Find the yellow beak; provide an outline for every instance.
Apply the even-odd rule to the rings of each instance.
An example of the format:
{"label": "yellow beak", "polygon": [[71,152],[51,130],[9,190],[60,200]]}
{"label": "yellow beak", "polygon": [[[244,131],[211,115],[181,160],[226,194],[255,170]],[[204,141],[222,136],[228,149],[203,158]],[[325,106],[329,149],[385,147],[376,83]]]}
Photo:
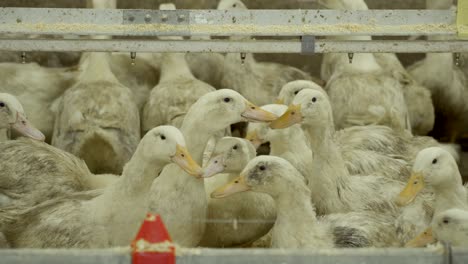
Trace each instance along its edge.
{"label": "yellow beak", "polygon": [[407,205],[413,201],[421,190],[425,187],[423,175],[420,173],[415,173],[413,172],[407,184],[403,190],[399,195],[395,201],[398,206],[403,206]]}
{"label": "yellow beak", "polygon": [[419,247],[423,247],[429,244],[431,244],[435,242],[435,239],[432,232],[432,228],[430,227],[413,239],[406,244],[405,247],[413,247],[411,248]]}
{"label": "yellow beak", "polygon": [[270,127],[274,129],[279,129],[286,128],[298,123],[302,122],[302,120],[301,105],[290,105],[285,113],[280,117],[274,121],[270,124]]}
{"label": "yellow beak", "polygon": [[249,132],[248,132],[245,139],[250,141],[254,146],[257,149],[263,142],[263,140],[259,138],[258,134],[256,130],[253,131]]}
{"label": "yellow beak", "polygon": [[176,154],[171,158],[173,162],[180,166],[181,168],[189,174],[198,178],[201,178],[202,173],[202,169],[193,159],[186,148],[178,144],[177,143],[176,150]]}
{"label": "yellow beak", "polygon": [[275,104],[284,104],[284,99],[280,98],[279,98],[275,100]]}
{"label": "yellow beak", "polygon": [[245,177],[241,175],[242,176],[240,176],[229,183],[217,189],[211,194],[211,198],[223,198],[229,196],[233,194],[247,191],[251,189],[246,183],[245,181]]}
{"label": "yellow beak", "polygon": [[246,106],[244,111],[241,115],[250,122],[270,122],[277,119],[278,117],[272,113],[269,112],[264,110],[250,102],[246,100],[245,102]]}

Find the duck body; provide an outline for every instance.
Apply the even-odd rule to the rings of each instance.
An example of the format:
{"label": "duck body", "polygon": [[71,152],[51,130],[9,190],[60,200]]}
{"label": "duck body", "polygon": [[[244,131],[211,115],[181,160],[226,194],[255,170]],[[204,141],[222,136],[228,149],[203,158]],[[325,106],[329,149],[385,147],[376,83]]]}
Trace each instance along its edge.
{"label": "duck body", "polygon": [[162,57],[162,70],[160,82],[152,91],[143,111],[142,122],[142,127],[143,133],[158,125],[165,124],[171,124],[177,127],[181,127],[184,118],[191,105],[195,103],[202,95],[215,90],[212,86],[195,78],[191,72],[185,60],[185,54],[164,54]]}
{"label": "duck body", "polygon": [[[56,106],[56,118],[52,145],[65,150],[83,159],[93,173],[107,173],[120,174],[125,163],[130,159],[140,139],[140,130],[139,111],[130,89],[119,83],[109,68],[109,54],[90,53],[84,60],[84,70],[77,83],[65,93]],[[96,77],[96,72],[100,72],[102,74]]]}
{"label": "duck body", "polygon": [[13,247],[44,248],[100,248],[122,246],[128,246],[136,234],[147,211],[148,194],[153,180],[167,163],[175,162],[189,172],[195,175],[199,173],[199,169],[185,149],[185,143],[181,134],[176,128],[165,126],[153,129],[142,141],[129,163],[125,166],[123,174],[115,183],[106,189],[72,194],[48,201],[33,207],[16,207],[4,208],[4,215],[1,225],[8,240]]}
{"label": "duck body", "polygon": [[[252,242],[265,235],[272,227],[276,217],[276,210],[274,202],[267,194],[250,192],[245,192],[222,199],[208,199],[208,210],[206,232],[199,246],[208,247],[226,247],[241,246]],[[205,180],[206,189],[207,193],[211,193],[217,188],[235,179],[248,162],[255,157],[256,152],[254,148],[248,141],[238,138],[228,137],[224,137],[217,142],[212,157],[207,163],[204,170],[211,174],[225,172],[225,174],[218,174],[214,177]]]}
{"label": "duck body", "polygon": [[274,199],[277,210],[277,218],[272,233],[272,247],[281,248],[317,248],[382,246],[387,243],[383,240],[377,241],[390,233],[380,233],[380,237],[376,236],[377,232],[371,235],[375,230],[369,229],[367,220],[375,227],[377,222],[372,221],[372,214],[364,215],[357,213],[328,216],[317,218],[313,205],[310,200],[310,191],[300,173],[287,161],[278,157],[268,156],[261,156],[252,160],[242,172],[240,177],[212,193],[212,197],[219,198],[238,192],[249,190],[268,194]]}
{"label": "duck body", "polygon": [[35,205],[47,200],[62,196],[70,193],[84,191],[104,187],[117,179],[114,175],[109,175],[100,177],[91,173],[84,162],[73,155],[44,143],[29,139],[21,139],[5,142],[0,144],[1,151],[0,156],[2,169],[0,173],[1,184],[0,191],[9,200],[2,205]]}

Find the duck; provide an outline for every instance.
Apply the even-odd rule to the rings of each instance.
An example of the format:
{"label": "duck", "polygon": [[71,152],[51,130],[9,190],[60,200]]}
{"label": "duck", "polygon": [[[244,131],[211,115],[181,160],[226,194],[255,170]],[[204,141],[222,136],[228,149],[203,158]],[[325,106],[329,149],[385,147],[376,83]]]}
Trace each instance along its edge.
{"label": "duck", "polygon": [[26,208],[16,207],[4,209],[5,218],[1,224],[4,233],[11,246],[15,248],[103,248],[123,246],[128,246],[136,234],[147,213],[148,196],[151,188],[151,184],[165,166],[172,163],[179,167],[195,178],[201,175],[201,167],[192,158],[186,147],[183,135],[177,128],[170,126],[160,126],[148,132],[141,141],[131,160],[126,164],[122,175],[114,184],[104,189],[88,192],[73,193],[59,198],[50,200],[33,207]]}
{"label": "duck", "polygon": [[432,102],[431,94],[429,89],[421,84],[413,78],[403,66],[397,56],[392,53],[376,53],[374,55],[378,64],[386,70],[401,83],[402,90],[406,103],[408,109],[409,119],[411,122],[411,132],[416,135],[426,135],[434,129],[435,115],[434,106]]}
{"label": "duck", "polygon": [[[208,210],[206,230],[199,246],[204,247],[234,247],[248,244],[267,234],[272,227],[276,217],[276,210],[274,202],[268,195],[259,193],[244,193],[221,200],[217,199],[209,199],[208,204]],[[231,137],[224,137],[217,142],[211,158],[203,168],[203,176],[205,179],[206,190],[208,194],[221,185],[231,181],[238,175],[251,159],[256,156],[255,148],[246,139]],[[215,181],[209,181],[208,178],[214,176]]]}
{"label": "duck", "polygon": [[[257,147],[267,142],[270,142],[270,155],[282,157],[290,162],[297,169],[304,175],[311,166],[312,155],[312,151],[309,146],[307,138],[299,125],[294,125],[290,127],[282,129],[271,129],[268,124],[260,123],[249,123],[247,129],[247,134],[246,138]],[[410,173],[408,162],[397,157],[393,157],[370,150],[350,148],[346,145],[348,140],[345,136],[336,137],[340,152],[343,158],[350,175],[371,175],[376,174],[399,180],[406,181]],[[262,106],[262,108],[279,116],[283,115],[287,110],[288,107],[284,105],[271,104],[271,105]]]}
{"label": "duck", "polygon": [[107,173],[119,175],[122,171],[124,165],[131,157],[136,148],[141,137],[140,132],[140,125],[139,110],[131,90],[120,83],[110,69],[109,63],[110,59],[110,53],[84,53],[80,67],[82,71],[76,84],[65,92],[54,104],[55,120],[54,133],[51,144],[56,147],[67,151],[83,159],[91,171],[96,174],[102,174]]}
{"label": "duck", "polygon": [[[400,82],[392,76],[388,75],[384,68],[380,66],[373,54],[369,53],[364,53],[354,54],[351,64],[347,54],[339,53],[328,53],[323,56],[323,60],[321,68],[321,78],[327,82],[325,89],[329,96],[333,106],[335,108],[334,115],[335,126],[340,129],[358,125],[360,126],[372,124],[385,125],[397,129],[411,130],[408,111]],[[318,2],[331,9],[354,10],[367,10],[368,8],[364,0],[319,0]],[[371,36],[337,36],[332,39],[359,40],[371,40]]]}
{"label": "duck", "polygon": [[326,93],[322,86],[312,81],[304,80],[295,80],[297,81],[292,81],[285,84],[281,89],[275,102],[277,104],[290,105],[297,94],[304,89],[314,89],[322,91],[324,93]]}
{"label": "duck", "polygon": [[396,239],[394,234],[386,224],[385,216],[374,214],[354,212],[317,217],[314,206],[310,199],[311,192],[306,183],[306,179],[287,161],[279,157],[271,156],[258,156],[249,162],[240,175],[228,184],[217,189],[210,196],[214,198],[224,198],[236,193],[247,191],[267,194],[275,201],[277,212],[277,218],[273,227],[271,247],[275,248],[302,249],[345,247],[382,247],[392,245]]}
{"label": "duck", "polygon": [[[212,86],[195,78],[188,65],[184,53],[166,53],[161,56],[161,73],[159,83],[152,90],[143,111],[142,120],[142,134],[158,125],[165,124],[170,124],[180,128],[189,108],[202,96],[215,90]],[[175,5],[171,4],[165,4],[160,6],[161,10],[175,10]],[[159,37],[162,39],[168,39],[181,40],[183,37]]]}
{"label": "duck", "polygon": [[[426,227],[432,216],[431,211],[426,209],[425,204],[431,202],[430,196],[423,194],[411,208],[397,209],[393,199],[404,186],[403,182],[376,173],[368,175],[350,175],[335,136],[333,118],[330,103],[327,96],[318,90],[305,89],[298,94],[286,113],[270,124],[270,128],[277,129],[284,128],[300,122],[313,152],[312,165],[304,176],[308,179],[312,194],[311,200],[315,203],[318,214],[343,213],[354,211],[371,211],[379,214],[386,211],[389,215],[388,222],[395,220],[400,241],[407,241],[415,235],[415,230],[419,232]],[[420,219],[416,220],[406,216],[420,213]],[[374,157],[368,153],[368,159]],[[369,133],[371,128],[366,128]]]}
{"label": "duck", "polygon": [[452,246],[459,247],[468,247],[468,211],[460,209],[454,208],[445,211],[436,216],[432,224],[432,229],[435,237],[438,241],[449,242]]}
{"label": "duck", "polygon": [[36,205],[44,201],[75,192],[105,188],[110,185],[118,179],[118,175],[108,174],[94,174],[90,172],[85,162],[72,154],[40,141],[28,138],[18,138],[20,139],[7,141],[0,144],[0,162],[2,169],[0,172],[0,208],[6,206],[12,205],[31,206]]}
{"label": "duck", "polygon": [[49,68],[43,67],[38,64],[33,62],[24,64],[18,63],[6,63],[0,63],[0,78],[2,85],[0,88],[0,93],[7,93],[16,97],[22,104],[30,122],[36,125],[37,129],[43,133],[46,137],[46,142],[50,142],[53,134],[54,126],[55,116],[51,108],[55,100],[59,97],[71,86],[75,83],[77,74],[75,70],[71,67],[63,68]]}
{"label": "duck", "polygon": [[32,124],[28,119],[26,115],[22,105],[18,99],[14,96],[10,94],[6,93],[0,93],[0,143],[6,141],[10,139],[10,131],[14,130],[22,135],[36,140],[43,141],[45,140],[45,135]]}
{"label": "duck", "polygon": [[[408,71],[413,78],[428,88],[431,94],[437,118],[435,127],[433,133],[438,136],[442,137],[444,141],[454,143],[459,137],[465,137],[468,132],[468,108],[467,104],[468,100],[468,79],[467,81],[468,72],[464,72],[462,68],[456,66],[452,53],[427,53],[425,58],[408,67]],[[450,9],[452,6],[452,1],[446,0],[439,1],[431,0],[427,0],[426,5],[428,9]],[[446,40],[452,38],[447,36],[429,36],[428,40]]]}
{"label": "duck", "polygon": [[[204,181],[190,177],[178,168],[169,164],[157,179],[153,182],[151,190],[149,211],[160,214],[174,242],[185,247],[193,247],[199,244],[204,234],[208,204],[206,196]],[[217,133],[235,123],[248,121],[267,122],[275,120],[277,116],[258,107],[250,102],[237,92],[230,89],[220,89],[201,96],[189,109],[181,126],[181,130],[185,137],[188,148],[197,163],[202,163],[203,153],[208,141]],[[183,194],[174,192],[176,190],[183,190]]]}
{"label": "duck", "polygon": [[[290,81],[297,80],[311,80],[312,78],[309,74],[291,66],[283,65],[278,63],[264,62],[257,62],[253,55],[249,53],[245,54],[245,60],[237,53],[228,53],[225,57],[223,76],[221,83],[222,87],[227,87],[235,90],[242,94],[249,100],[258,105],[263,105],[272,103],[283,85]],[[243,2],[239,0],[221,0],[218,5],[218,10],[248,10]],[[251,37],[231,37],[232,40],[247,40]]]}

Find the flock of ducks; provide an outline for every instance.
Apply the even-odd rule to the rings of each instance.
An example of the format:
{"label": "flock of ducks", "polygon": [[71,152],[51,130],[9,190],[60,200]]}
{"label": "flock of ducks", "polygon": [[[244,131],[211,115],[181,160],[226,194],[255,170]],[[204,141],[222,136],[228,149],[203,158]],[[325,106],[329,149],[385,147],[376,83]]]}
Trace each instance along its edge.
{"label": "flock of ducks", "polygon": [[[0,78],[4,80],[0,97],[0,247],[27,248],[100,248],[126,246],[130,244],[147,212],[160,214],[174,242],[185,247],[264,247],[289,248],[380,247],[423,246],[438,241],[450,242],[455,246],[468,246],[468,196],[457,165],[458,153],[454,144],[442,144],[425,135],[433,129],[436,115],[442,114],[451,123],[447,127],[452,140],[467,132],[468,94],[467,72],[454,66],[452,54],[431,54],[406,70],[394,54],[355,54],[352,64],[346,54],[325,54],[322,66],[322,82],[299,69],[279,64],[258,62],[248,53],[243,64],[237,54],[142,54],[132,67],[124,54],[87,53],[82,55],[79,66],[69,68],[46,68],[33,64],[0,63]],[[317,0],[323,6],[333,9],[368,9],[363,0]],[[240,0],[221,0],[218,9],[247,9]],[[245,138],[234,136],[230,126],[246,121]],[[116,8],[115,1],[93,0],[93,8]],[[257,156],[257,148],[269,142],[269,155]],[[160,9],[173,10],[175,5],[165,3]],[[437,8],[450,8],[451,3],[441,7],[439,0]]]}

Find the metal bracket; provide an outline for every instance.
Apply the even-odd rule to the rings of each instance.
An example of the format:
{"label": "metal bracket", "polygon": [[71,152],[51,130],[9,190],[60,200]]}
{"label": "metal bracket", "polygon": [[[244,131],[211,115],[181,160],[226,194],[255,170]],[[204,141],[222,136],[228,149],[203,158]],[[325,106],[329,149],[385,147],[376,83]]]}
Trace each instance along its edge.
{"label": "metal bracket", "polygon": [[445,242],[445,241],[441,243],[444,247],[443,264],[452,264],[453,262],[453,252],[452,247],[450,242]]}
{"label": "metal bracket", "polygon": [[310,55],[315,54],[315,36],[310,36],[306,35],[301,37],[301,53],[305,55]]}
{"label": "metal bracket", "polygon": [[123,10],[123,24],[126,25],[151,24],[159,24],[182,25],[188,25],[190,22],[190,11],[188,10],[134,10]]}
{"label": "metal bracket", "polygon": [[468,0],[458,0],[457,11],[457,22],[456,20],[457,25],[458,37],[462,39],[468,39]]}

